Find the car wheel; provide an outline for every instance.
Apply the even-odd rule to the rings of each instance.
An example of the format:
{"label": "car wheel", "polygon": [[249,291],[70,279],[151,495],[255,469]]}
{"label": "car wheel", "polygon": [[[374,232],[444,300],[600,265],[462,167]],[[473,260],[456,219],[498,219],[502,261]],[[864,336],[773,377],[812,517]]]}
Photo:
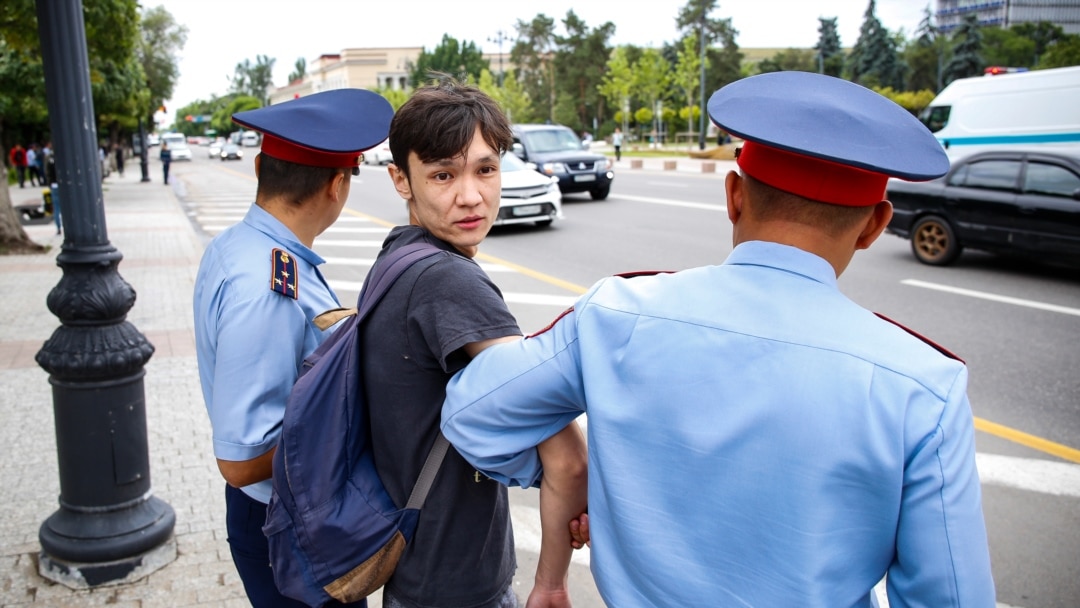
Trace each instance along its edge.
{"label": "car wheel", "polygon": [[605,200],[608,196],[610,192],[610,184],[608,184],[603,186],[599,186],[590,190],[590,195],[593,200]]}
{"label": "car wheel", "polygon": [[939,216],[930,215],[922,218],[915,223],[911,235],[911,245],[913,253],[918,261],[928,265],[943,266],[950,264],[960,255],[962,248],[956,237],[953,229],[947,220]]}

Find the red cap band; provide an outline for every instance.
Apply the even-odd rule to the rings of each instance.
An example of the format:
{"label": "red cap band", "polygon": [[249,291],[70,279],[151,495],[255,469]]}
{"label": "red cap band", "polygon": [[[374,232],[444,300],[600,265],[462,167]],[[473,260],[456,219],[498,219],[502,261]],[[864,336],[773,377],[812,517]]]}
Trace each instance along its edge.
{"label": "red cap band", "polygon": [[737,164],[750,176],[770,186],[811,200],[844,206],[861,207],[873,205],[884,200],[888,176],[838,163],[782,150],[751,141],[745,141],[737,158]]}
{"label": "red cap band", "polygon": [[262,152],[277,159],[307,166],[334,168],[354,167],[360,165],[362,154],[356,151],[340,153],[323,151],[300,145],[280,138],[268,133],[263,133],[261,148]]}

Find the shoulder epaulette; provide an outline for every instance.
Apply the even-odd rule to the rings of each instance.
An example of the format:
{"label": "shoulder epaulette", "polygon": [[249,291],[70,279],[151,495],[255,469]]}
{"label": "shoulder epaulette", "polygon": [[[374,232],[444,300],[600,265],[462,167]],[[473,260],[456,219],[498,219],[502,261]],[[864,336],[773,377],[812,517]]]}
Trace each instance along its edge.
{"label": "shoulder epaulette", "polygon": [[876,316],[904,330],[909,334],[930,346],[947,357],[966,364],[965,361],[947,349],[933,341],[909,328],[886,316],[880,313],[874,312]]}
{"label": "shoulder epaulette", "polygon": [[272,251],[272,258],[270,284],[270,290],[298,300],[299,275],[295,258],[288,251],[275,247]]}

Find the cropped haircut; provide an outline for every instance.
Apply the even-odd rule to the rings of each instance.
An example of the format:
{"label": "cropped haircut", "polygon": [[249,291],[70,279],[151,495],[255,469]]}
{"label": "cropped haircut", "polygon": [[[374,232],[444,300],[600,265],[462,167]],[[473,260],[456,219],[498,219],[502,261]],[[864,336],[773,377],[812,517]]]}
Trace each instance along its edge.
{"label": "cropped haircut", "polygon": [[389,133],[389,142],[395,164],[409,177],[408,159],[410,152],[414,152],[423,164],[456,157],[465,153],[478,126],[484,141],[501,156],[511,148],[513,137],[508,119],[496,102],[476,87],[462,84],[441,74],[439,82],[418,88],[404,105],[398,109],[392,120]]}
{"label": "cropped haircut", "polygon": [[351,168],[332,168],[308,166],[278,159],[261,152],[257,191],[257,197],[261,199],[282,198],[293,204],[298,206],[314,196],[339,174],[348,172]]}
{"label": "cropped haircut", "polygon": [[839,235],[867,218],[872,212],[874,206],[854,207],[820,202],[781,190],[751,177],[744,172],[743,176],[747,186],[747,193],[753,203],[751,212],[756,219],[765,221],[776,220],[784,220],[816,227],[831,235]]}

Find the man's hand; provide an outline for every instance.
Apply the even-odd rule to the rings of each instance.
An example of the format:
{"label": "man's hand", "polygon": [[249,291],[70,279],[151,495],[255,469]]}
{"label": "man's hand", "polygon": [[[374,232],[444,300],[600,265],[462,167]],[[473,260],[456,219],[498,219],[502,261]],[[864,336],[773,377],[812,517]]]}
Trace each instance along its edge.
{"label": "man's hand", "polygon": [[587,545],[591,547],[591,543],[588,514],[583,512],[579,517],[569,522],[569,528],[571,536],[571,546],[575,549],[579,549]]}
{"label": "man's hand", "polygon": [[568,589],[564,585],[560,588],[546,589],[535,585],[526,603],[526,608],[572,608]]}

